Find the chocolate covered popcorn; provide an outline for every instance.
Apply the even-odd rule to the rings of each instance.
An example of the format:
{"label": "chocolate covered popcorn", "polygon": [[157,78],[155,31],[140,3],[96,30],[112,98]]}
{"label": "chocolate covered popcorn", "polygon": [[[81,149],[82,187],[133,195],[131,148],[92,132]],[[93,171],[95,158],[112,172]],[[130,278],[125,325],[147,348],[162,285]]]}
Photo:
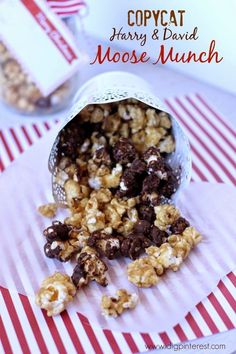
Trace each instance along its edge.
{"label": "chocolate covered popcorn", "polygon": [[97,252],[93,249],[87,246],[82,249],[80,254],[77,260],[77,264],[73,272],[72,276],[72,280],[76,287],[79,288],[82,286],[87,285],[90,280],[94,280],[99,284],[103,286],[107,286],[107,280],[106,275],[107,267],[105,263],[100,259]]}
{"label": "chocolate covered popcorn", "polygon": [[[130,263],[127,268],[128,278],[132,283],[139,287],[151,287],[160,280],[160,278],[155,278],[154,272],[157,277],[161,276],[169,269],[175,271],[179,270],[180,266],[187,257],[192,249],[202,240],[202,236],[194,227],[190,226],[188,221],[182,217],[176,218],[177,212],[179,215],[179,211],[175,208],[167,208],[167,204],[160,210],[171,214],[167,217],[168,221],[165,226],[165,230],[169,226],[169,231],[157,230],[158,234],[162,237],[162,242],[160,242],[159,246],[150,246],[145,249],[147,256]],[[175,230],[180,233],[172,234],[170,231]],[[176,216],[171,218],[170,215],[175,215]]]}
{"label": "chocolate covered popcorn", "polygon": [[[46,256],[63,262],[67,261],[76,262],[70,279],[78,291],[85,286],[91,286],[92,280],[103,287],[109,285],[107,273],[115,260],[124,257],[130,258],[132,262],[128,264],[127,271],[128,280],[140,288],[147,288],[157,285],[167,270],[177,271],[194,246],[201,240],[201,236],[180,213],[178,209],[171,203],[171,198],[178,188],[179,182],[178,169],[173,170],[168,162],[168,154],[175,150],[175,142],[172,133],[172,122],[168,114],[149,107],[133,99],[109,104],[88,105],[70,122],[62,130],[58,138],[58,159],[54,177],[57,184],[63,189],[69,213],[64,222],[54,222],[44,232],[46,243],[44,248]],[[103,295],[101,305],[104,315],[116,317],[121,315],[126,308],[133,308],[137,302],[137,297],[124,290],[118,290],[114,297]]]}

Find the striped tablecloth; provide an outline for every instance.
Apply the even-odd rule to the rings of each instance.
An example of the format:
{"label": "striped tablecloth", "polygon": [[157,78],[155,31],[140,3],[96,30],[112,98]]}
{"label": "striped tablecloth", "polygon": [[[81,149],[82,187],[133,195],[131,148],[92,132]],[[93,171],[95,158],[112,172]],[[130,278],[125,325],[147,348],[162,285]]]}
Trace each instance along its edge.
{"label": "striped tablecloth", "polygon": [[[182,321],[170,330],[162,333],[123,333],[106,330],[90,325],[89,321],[84,315],[71,313],[66,311],[54,318],[47,317],[44,312],[35,307],[31,298],[13,292],[1,287],[0,300],[0,352],[11,353],[87,353],[133,353],[164,345],[174,344],[229,330],[235,328],[236,322],[235,313],[236,307],[235,296],[236,275],[233,271],[219,281],[218,286],[190,312],[186,314]],[[198,94],[193,94],[175,98],[169,98],[164,101],[174,115],[183,125],[188,135],[191,144],[193,160],[193,169],[192,180],[224,183],[232,185],[235,183],[235,132],[216,109],[205,98]],[[12,127],[8,129],[0,130],[0,172],[4,170],[10,163],[46,133],[58,121],[46,120]],[[0,188],[5,188],[1,184],[0,176]]]}

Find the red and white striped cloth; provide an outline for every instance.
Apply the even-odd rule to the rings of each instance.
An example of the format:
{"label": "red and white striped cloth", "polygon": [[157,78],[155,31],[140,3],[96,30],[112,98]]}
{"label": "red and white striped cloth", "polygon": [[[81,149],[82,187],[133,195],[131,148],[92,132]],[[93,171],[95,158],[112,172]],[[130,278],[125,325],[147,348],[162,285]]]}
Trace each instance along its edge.
{"label": "red and white striped cloth", "polygon": [[[106,353],[131,353],[145,351],[149,347],[173,344],[221,332],[235,328],[236,322],[235,312],[236,308],[235,293],[236,273],[232,272],[219,281],[217,288],[205,299],[196,305],[194,309],[186,315],[182,321],[170,330],[162,333],[120,333],[91,326],[87,318],[80,314],[76,314],[66,311],[60,316],[49,318],[39,309],[34,304],[34,300],[25,296],[16,293],[12,293],[7,289],[1,288],[0,299],[0,352],[11,353]],[[176,98],[169,98],[164,101],[175,116],[185,128],[190,140],[193,158],[193,171],[192,180],[197,181],[205,181],[225,183],[231,185],[235,183],[235,132],[216,110],[201,96],[197,94]],[[37,123],[18,126],[0,131],[0,171],[4,170],[11,162],[37,140],[43,136],[57,121],[42,121]]]}
{"label": "red and white striped cloth", "polygon": [[86,7],[86,3],[82,0],[47,0],[49,7],[57,14],[63,17],[68,16],[75,14],[79,12]]}

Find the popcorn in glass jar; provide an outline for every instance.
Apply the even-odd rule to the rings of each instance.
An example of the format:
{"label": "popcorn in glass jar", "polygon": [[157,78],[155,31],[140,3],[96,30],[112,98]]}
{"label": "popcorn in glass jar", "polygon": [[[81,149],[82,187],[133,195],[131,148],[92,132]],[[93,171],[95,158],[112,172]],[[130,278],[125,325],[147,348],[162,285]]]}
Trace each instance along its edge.
{"label": "popcorn in glass jar", "polygon": [[[16,57],[17,57],[17,51],[15,56],[12,52],[5,44],[4,41],[0,41],[0,96],[2,101],[9,107],[18,113],[30,115],[44,114],[53,113],[66,107],[71,101],[77,88],[78,74],[76,73],[72,75],[69,79],[65,79],[65,81],[54,89],[50,94],[44,95],[39,88],[32,77]],[[75,17],[68,17],[62,20],[73,34],[76,28],[75,23]]]}

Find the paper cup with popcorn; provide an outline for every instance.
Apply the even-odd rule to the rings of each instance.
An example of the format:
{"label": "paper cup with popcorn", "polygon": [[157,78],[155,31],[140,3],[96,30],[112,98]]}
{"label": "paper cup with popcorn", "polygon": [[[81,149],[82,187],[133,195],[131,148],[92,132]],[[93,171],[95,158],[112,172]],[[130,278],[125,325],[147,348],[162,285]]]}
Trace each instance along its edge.
{"label": "paper cup with popcorn", "polygon": [[49,157],[49,169],[53,177],[53,194],[57,203],[62,206],[69,206],[76,214],[80,214],[81,204],[89,196],[91,189],[95,191],[106,188],[112,196],[126,199],[139,198],[142,205],[156,205],[164,202],[168,199],[175,200],[182,189],[189,183],[191,175],[191,159],[189,142],[180,124],[168,111],[162,102],[153,93],[153,89],[146,81],[135,75],[124,72],[109,72],[97,76],[88,81],[78,92],[75,98],[71,113],[64,123],[55,141]]}

